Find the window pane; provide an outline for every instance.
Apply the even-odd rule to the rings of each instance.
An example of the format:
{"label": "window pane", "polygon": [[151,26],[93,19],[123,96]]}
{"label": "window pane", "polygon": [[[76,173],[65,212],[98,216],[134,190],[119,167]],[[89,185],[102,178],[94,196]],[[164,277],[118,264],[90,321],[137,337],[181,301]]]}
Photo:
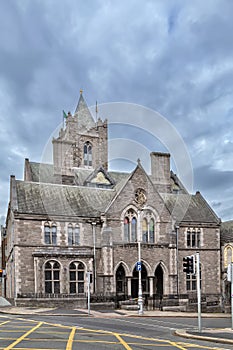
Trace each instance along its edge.
{"label": "window pane", "polygon": [[84,280],[84,272],[82,271],[78,271],[78,280],[82,280],[80,281]]}
{"label": "window pane", "polygon": [[50,237],[50,232],[46,232],[45,235],[45,244],[51,244]]}
{"label": "window pane", "polygon": [[54,282],[54,293],[59,294],[60,292],[60,282]]}
{"label": "window pane", "polygon": [[150,221],[150,238],[149,236],[150,243],[154,243],[154,221],[152,218]]}
{"label": "window pane", "polygon": [[80,242],[80,229],[77,225],[75,228],[75,243],[77,246]]}
{"label": "window pane", "polygon": [[76,266],[74,262],[73,261],[70,265],[70,270],[73,269],[75,270],[76,268]]}
{"label": "window pane", "polygon": [[143,230],[142,234],[143,236],[142,238],[143,242],[146,242],[144,243],[148,242],[148,224],[146,219],[144,217],[142,224],[142,232]]}
{"label": "window pane", "polygon": [[84,293],[84,283],[83,282],[79,282],[78,285],[78,293]]}
{"label": "window pane", "polygon": [[52,282],[51,281],[49,282],[45,282],[45,293],[52,293]]}
{"label": "window pane", "polygon": [[132,242],[136,242],[137,240],[136,241],[137,233],[137,221],[135,217],[133,217],[131,225],[131,232],[132,230],[131,235],[132,237],[131,238]]}
{"label": "window pane", "polygon": [[46,262],[45,267],[45,269],[51,269],[51,263],[50,262]]}
{"label": "window pane", "polygon": [[60,269],[60,266],[58,262],[54,262],[53,268],[56,269]]}
{"label": "window pane", "polygon": [[195,237],[195,233],[193,230],[191,237],[192,235],[192,247],[195,247],[196,246]]}
{"label": "window pane", "polygon": [[72,282],[70,284],[70,293],[74,293],[72,294],[76,293],[76,283]]}
{"label": "window pane", "polygon": [[59,280],[59,271],[54,271],[54,280]]}
{"label": "window pane", "polygon": [[45,271],[45,280],[51,280],[51,271]]}
{"label": "window pane", "polygon": [[80,262],[78,265],[78,269],[80,270],[83,269],[84,271],[84,264]]}
{"label": "window pane", "polygon": [[128,242],[129,242],[129,219],[126,217],[125,216],[124,223],[124,240]]}
{"label": "window pane", "polygon": [[187,234],[187,246],[190,247],[190,232],[188,229]]}
{"label": "window pane", "polygon": [[76,279],[76,272],[74,271],[70,271],[70,279],[71,281],[75,281]]}

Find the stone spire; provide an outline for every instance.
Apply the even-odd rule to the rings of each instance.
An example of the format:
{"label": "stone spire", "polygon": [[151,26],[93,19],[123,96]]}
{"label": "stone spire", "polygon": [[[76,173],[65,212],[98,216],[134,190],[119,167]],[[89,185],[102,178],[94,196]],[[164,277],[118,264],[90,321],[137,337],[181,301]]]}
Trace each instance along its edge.
{"label": "stone spire", "polygon": [[83,96],[83,92],[84,91],[80,90],[80,95],[79,99],[75,112],[75,116],[77,116],[78,120],[80,126],[84,127],[86,129],[90,129],[95,127],[95,123],[90,111]]}

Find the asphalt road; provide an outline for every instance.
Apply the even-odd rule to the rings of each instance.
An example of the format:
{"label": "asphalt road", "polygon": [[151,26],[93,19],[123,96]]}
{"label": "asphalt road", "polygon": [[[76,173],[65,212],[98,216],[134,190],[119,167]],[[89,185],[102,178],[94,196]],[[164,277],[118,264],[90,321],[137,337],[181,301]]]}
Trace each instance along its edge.
{"label": "asphalt road", "polygon": [[[196,318],[191,318],[141,317],[121,317],[111,318],[103,314],[103,317],[99,318],[79,316],[76,317],[67,315],[62,316],[54,315],[47,316],[37,315],[20,316],[12,315],[0,315],[0,349],[6,349],[28,349],[32,350],[41,349],[64,349],[69,350],[74,349],[91,350],[95,349],[99,350],[106,349],[112,350],[125,349],[129,350],[150,349],[159,349],[168,350],[181,349],[185,350],[202,349],[233,349],[232,345],[186,339],[178,337],[173,334],[175,329],[184,329],[192,331],[197,329],[197,322]],[[216,319],[209,318],[203,320],[203,332],[206,327],[221,328],[230,327],[230,318]]]}

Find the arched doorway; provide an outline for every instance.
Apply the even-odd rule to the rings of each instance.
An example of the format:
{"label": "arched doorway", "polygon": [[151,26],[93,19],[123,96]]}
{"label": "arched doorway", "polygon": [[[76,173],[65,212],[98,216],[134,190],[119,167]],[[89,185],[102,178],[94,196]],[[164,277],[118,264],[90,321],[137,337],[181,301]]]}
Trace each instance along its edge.
{"label": "arched doorway", "polygon": [[122,264],[120,264],[116,272],[116,293],[119,294],[126,294],[126,283],[125,270]]}
{"label": "arched doorway", "polygon": [[[135,267],[133,271],[133,276],[131,282],[131,294],[132,298],[137,298],[138,296],[138,285],[139,281],[138,280],[138,272]],[[141,273],[142,289],[142,293],[147,293],[149,289],[148,277],[147,276],[147,271],[144,265],[142,263]]]}
{"label": "arched doorway", "polygon": [[155,286],[154,290],[155,294],[159,295],[160,296],[164,295],[163,294],[163,270],[161,266],[161,264],[159,264],[155,271]]}

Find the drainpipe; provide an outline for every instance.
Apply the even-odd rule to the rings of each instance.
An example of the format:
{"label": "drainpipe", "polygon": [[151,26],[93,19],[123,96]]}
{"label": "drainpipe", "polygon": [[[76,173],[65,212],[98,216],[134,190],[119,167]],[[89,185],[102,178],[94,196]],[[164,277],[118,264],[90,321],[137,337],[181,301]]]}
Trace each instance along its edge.
{"label": "drainpipe", "polygon": [[96,291],[96,222],[92,222],[92,226],[93,238],[93,256],[94,278],[94,294]]}

